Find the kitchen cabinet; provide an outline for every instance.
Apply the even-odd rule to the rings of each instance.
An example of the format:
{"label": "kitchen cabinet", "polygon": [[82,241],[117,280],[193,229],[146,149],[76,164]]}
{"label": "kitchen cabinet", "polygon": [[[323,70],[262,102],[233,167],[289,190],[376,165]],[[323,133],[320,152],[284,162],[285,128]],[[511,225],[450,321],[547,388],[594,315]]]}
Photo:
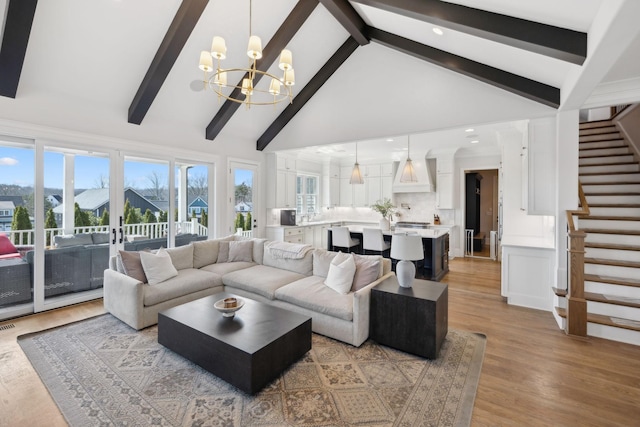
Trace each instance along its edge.
{"label": "kitchen cabinet", "polygon": [[342,178],[341,176],[340,180],[339,201],[339,206],[348,207],[353,206],[353,186],[349,182],[349,178]]}
{"label": "kitchen cabinet", "polygon": [[303,228],[304,238],[303,242],[307,244],[309,244],[315,247],[317,246],[315,243],[315,228],[318,226],[306,226],[304,227]]}
{"label": "kitchen cabinet", "polygon": [[296,208],[296,188],[297,172],[295,168],[296,163],[295,159],[271,153],[267,155],[267,208]]}
{"label": "kitchen cabinet", "polygon": [[436,209],[454,209],[454,192],[453,173],[437,173],[436,192]]}
{"label": "kitchen cabinet", "polygon": [[364,184],[353,185],[349,183],[350,176],[352,171],[352,166],[345,166],[341,168],[340,185],[340,206],[355,207],[368,207],[380,199],[392,197],[392,192],[393,172],[391,163],[387,164],[373,164],[360,166],[364,179]]}
{"label": "kitchen cabinet", "polygon": [[323,162],[321,186],[322,194],[322,207],[335,207],[340,205],[340,167],[335,164],[331,164],[330,160]]}
{"label": "kitchen cabinet", "polygon": [[267,227],[266,236],[267,240],[278,241],[283,241],[293,243],[304,243],[305,231],[305,227]]}

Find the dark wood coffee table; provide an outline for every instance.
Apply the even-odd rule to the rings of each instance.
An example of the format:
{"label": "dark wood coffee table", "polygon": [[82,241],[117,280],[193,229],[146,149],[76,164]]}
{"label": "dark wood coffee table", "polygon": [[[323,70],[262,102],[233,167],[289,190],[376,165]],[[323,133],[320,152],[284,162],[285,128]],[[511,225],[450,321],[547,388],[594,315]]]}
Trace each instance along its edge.
{"label": "dark wood coffee table", "polygon": [[303,315],[241,297],[246,302],[233,318],[225,318],[214,307],[214,302],[224,298],[237,296],[227,293],[220,293],[159,312],[158,321],[158,342],[248,394],[255,394],[287,368],[311,349],[311,318]]}

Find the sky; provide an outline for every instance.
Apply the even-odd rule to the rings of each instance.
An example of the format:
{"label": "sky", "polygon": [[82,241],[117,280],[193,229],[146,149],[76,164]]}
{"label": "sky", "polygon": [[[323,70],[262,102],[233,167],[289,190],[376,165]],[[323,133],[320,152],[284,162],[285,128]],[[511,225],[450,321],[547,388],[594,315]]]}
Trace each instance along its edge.
{"label": "sky", "polygon": [[[34,186],[34,150],[28,149],[0,146],[0,184],[13,184],[21,186]],[[86,155],[76,155],[75,160],[75,189],[100,188],[102,179],[109,177],[109,159],[105,157],[98,157]],[[143,189],[152,187],[149,178],[154,172],[164,180],[168,180],[168,163],[155,163],[136,161],[125,161],[125,185]],[[44,186],[48,188],[63,188],[63,169],[63,153],[45,151]],[[190,175],[207,175],[207,170],[205,166],[194,166],[190,171]],[[246,180],[246,174],[238,174],[241,178]]]}

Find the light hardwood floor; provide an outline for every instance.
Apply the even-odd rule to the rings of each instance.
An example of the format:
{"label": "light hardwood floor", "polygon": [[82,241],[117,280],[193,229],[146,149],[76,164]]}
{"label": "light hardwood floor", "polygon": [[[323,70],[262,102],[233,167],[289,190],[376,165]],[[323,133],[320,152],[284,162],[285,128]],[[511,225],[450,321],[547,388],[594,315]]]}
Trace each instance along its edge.
{"label": "light hardwood floor", "polygon": [[[487,347],[473,413],[472,426],[631,426],[640,424],[640,347],[598,339],[578,340],[567,337],[557,326],[551,313],[507,305],[500,295],[500,264],[492,261],[479,259],[454,259],[450,265],[450,272],[442,281],[449,284],[449,327],[479,332],[487,335]],[[16,327],[0,331],[0,426],[65,426],[65,421],[16,342],[17,336],[71,322],[103,313],[102,301],[93,302],[0,323],[12,323]]]}

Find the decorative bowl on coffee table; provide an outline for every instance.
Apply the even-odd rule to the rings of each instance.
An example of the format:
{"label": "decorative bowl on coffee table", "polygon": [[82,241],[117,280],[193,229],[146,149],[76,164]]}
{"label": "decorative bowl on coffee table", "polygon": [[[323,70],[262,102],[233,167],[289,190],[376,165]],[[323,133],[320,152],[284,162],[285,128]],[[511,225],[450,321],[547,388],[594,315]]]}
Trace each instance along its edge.
{"label": "decorative bowl on coffee table", "polygon": [[[244,305],[244,300],[240,298],[225,298],[214,303],[214,307],[220,312],[222,313],[223,317],[234,317],[236,311],[240,310]],[[234,300],[236,301],[229,301]]]}

